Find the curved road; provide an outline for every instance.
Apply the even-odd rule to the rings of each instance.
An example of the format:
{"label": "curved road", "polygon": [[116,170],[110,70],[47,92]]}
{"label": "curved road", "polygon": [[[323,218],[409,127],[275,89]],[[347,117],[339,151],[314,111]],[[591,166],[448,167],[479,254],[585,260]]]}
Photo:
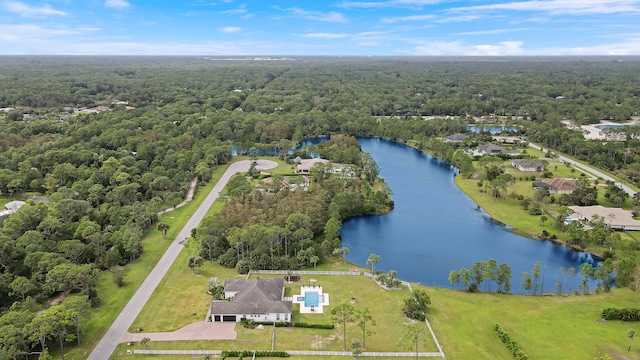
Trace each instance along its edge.
{"label": "curved road", "polygon": [[[114,351],[148,300],[183,248],[184,247],[178,243],[191,235],[191,229],[196,228],[229,180],[235,173],[248,171],[251,163],[250,159],[232,163],[224,174],[173,241],[162,257],[110,327],[87,359],[92,360],[101,360],[108,359]],[[277,166],[276,162],[268,160],[258,160],[256,168],[260,170],[273,168]]]}
{"label": "curved road", "polygon": [[[560,155],[555,151],[550,150],[556,154],[558,159],[564,162],[569,162],[573,167],[581,168],[590,173],[596,175],[596,176],[605,180],[612,181],[632,197],[637,193],[632,189],[626,185],[620,182],[616,179],[602,172],[597,169],[592,167],[568,158],[564,156]],[[543,151],[547,150],[539,145],[531,143],[529,143],[529,146],[535,149]]]}

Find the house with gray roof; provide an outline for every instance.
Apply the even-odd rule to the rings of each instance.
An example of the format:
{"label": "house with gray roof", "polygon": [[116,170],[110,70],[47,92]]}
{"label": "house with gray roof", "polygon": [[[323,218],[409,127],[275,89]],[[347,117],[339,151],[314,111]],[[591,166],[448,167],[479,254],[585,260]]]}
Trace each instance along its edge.
{"label": "house with gray roof", "polygon": [[244,318],[258,322],[287,322],[291,321],[292,306],[292,301],[284,301],[284,278],[274,278],[272,279],[229,279],[225,280],[224,292],[226,300],[214,300],[210,306],[212,322],[239,322]]}
{"label": "house with gray roof", "polygon": [[458,133],[445,137],[444,142],[461,142],[465,141],[468,137],[466,134]]}
{"label": "house with gray roof", "polygon": [[525,159],[513,159],[512,162],[512,166],[517,169],[524,172],[531,171],[540,171],[544,170],[545,165],[543,161],[539,160]]}

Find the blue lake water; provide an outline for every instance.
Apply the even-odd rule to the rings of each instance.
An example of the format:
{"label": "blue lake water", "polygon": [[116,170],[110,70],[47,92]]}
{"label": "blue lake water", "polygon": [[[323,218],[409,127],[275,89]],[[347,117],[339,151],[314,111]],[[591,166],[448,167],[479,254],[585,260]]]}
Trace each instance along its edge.
{"label": "blue lake water", "polygon": [[[506,263],[511,267],[513,274],[511,281],[512,293],[521,293],[525,290],[519,285],[523,271],[530,271],[536,261],[540,261],[544,281],[543,286],[546,293],[556,293],[556,284],[561,278],[560,268],[574,267],[579,274],[579,266],[585,262],[595,262],[589,253],[575,251],[549,241],[532,240],[512,233],[508,228],[491,220],[468,196],[458,189],[454,183],[456,170],[453,166],[405,145],[381,139],[358,139],[364,151],[370,153],[381,169],[380,175],[391,186],[395,208],[386,215],[360,217],[346,221],[342,229],[343,245],[350,249],[347,260],[365,266],[370,253],[378,254],[381,258],[375,269],[383,271],[396,270],[400,279],[440,287],[450,287],[448,277],[451,270],[458,270],[463,267],[470,269],[475,262],[495,259],[499,264]],[[570,278],[565,275],[563,279],[563,293],[572,292],[578,289],[581,274]],[[557,232],[549,220],[548,231]],[[590,290],[595,290],[595,282],[590,282]]]}
{"label": "blue lake water", "polygon": [[[619,129],[624,127],[626,125],[600,125],[595,127],[601,130],[610,129]],[[636,124],[634,125],[629,125],[632,126],[640,126],[640,124]]]}

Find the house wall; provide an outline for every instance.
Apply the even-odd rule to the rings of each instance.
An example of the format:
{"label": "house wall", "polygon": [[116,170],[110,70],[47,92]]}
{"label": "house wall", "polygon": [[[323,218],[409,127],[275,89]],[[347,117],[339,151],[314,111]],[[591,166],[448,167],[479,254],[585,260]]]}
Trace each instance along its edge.
{"label": "house wall", "polygon": [[[244,318],[258,322],[287,322],[291,321],[291,314],[287,313],[281,313],[279,314],[236,314],[236,322],[240,322],[242,318]],[[212,321],[214,321],[216,314],[212,314],[211,317]],[[219,315],[221,320],[223,315]]]}

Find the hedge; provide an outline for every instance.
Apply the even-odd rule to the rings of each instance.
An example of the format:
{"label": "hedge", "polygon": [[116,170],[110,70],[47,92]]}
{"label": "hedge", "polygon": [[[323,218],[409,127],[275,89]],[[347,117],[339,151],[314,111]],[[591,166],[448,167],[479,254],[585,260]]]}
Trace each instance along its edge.
{"label": "hedge", "polygon": [[606,320],[610,320],[633,321],[640,321],[640,309],[636,308],[620,308],[622,309],[614,308],[605,308],[602,312],[602,318]]}
{"label": "hedge", "polygon": [[501,328],[498,324],[495,324],[494,329],[498,334],[501,340],[511,352],[517,360],[527,360],[530,358],[526,354],[520,347],[517,342],[510,337],[508,333]]}
{"label": "hedge", "polygon": [[253,357],[255,351],[255,357],[288,357],[290,356],[287,352],[283,351],[263,351],[241,350],[225,350],[221,352],[221,358],[234,357],[249,357],[249,358]]}
{"label": "hedge", "polygon": [[[276,322],[274,327],[292,327],[303,328],[326,329],[334,329],[335,327],[333,323],[323,324],[319,324],[299,322],[292,322],[294,323],[286,322]],[[256,325],[272,326],[275,324],[272,322],[255,322]]]}

